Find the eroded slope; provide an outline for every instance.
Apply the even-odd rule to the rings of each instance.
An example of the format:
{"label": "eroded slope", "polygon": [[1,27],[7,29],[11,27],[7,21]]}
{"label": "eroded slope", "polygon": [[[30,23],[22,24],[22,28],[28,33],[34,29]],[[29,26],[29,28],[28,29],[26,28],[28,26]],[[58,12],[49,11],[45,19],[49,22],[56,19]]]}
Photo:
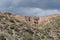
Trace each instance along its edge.
{"label": "eroded slope", "polygon": [[[5,40],[60,40],[60,15],[54,15],[42,17],[37,18],[39,17],[33,17],[25,16],[21,16],[9,13],[2,13],[1,11],[0,16],[0,37],[3,36],[5,36],[3,37],[2,38],[6,37],[5,38],[7,39]],[[7,35],[6,36],[6,34],[7,34]]]}

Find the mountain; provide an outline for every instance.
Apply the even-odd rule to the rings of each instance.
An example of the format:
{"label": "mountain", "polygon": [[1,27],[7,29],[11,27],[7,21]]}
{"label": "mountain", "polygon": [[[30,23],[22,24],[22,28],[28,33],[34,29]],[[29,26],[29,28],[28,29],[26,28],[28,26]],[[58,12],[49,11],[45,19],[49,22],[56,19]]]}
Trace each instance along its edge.
{"label": "mountain", "polygon": [[18,15],[6,12],[0,12],[0,40],[60,40],[60,14],[56,14],[52,15],[39,17],[33,16],[28,16]]}

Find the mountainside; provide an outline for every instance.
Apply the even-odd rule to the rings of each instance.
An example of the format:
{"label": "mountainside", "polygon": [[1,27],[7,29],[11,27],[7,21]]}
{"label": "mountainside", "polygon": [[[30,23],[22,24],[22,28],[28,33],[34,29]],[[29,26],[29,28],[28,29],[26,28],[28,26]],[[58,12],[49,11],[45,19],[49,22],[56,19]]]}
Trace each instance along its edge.
{"label": "mountainside", "polygon": [[29,16],[18,15],[5,12],[0,12],[0,40],[60,40],[60,14],[57,14],[46,16],[41,17]]}

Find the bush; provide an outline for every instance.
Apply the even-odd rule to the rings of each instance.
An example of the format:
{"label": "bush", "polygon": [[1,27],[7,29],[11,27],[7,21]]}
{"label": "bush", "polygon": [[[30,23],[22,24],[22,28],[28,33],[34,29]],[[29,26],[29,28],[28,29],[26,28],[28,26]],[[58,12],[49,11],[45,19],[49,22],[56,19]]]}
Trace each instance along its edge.
{"label": "bush", "polygon": [[1,37],[0,35],[0,40],[6,40],[6,38],[2,35]]}

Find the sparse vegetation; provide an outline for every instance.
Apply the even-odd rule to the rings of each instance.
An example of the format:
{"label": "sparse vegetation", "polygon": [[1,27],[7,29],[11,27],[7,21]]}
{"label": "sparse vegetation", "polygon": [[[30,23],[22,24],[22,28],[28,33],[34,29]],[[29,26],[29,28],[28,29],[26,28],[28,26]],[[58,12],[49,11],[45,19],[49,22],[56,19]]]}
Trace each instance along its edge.
{"label": "sparse vegetation", "polygon": [[[41,26],[43,29],[39,29],[35,27],[38,27],[37,25],[39,25],[38,24],[35,26],[35,24],[32,26],[27,24],[29,24],[24,21],[23,20],[21,21],[21,20],[18,20],[16,19],[13,16],[11,16],[12,14],[9,14],[9,15],[8,14],[0,13],[0,31],[4,31],[4,33],[7,33],[12,36],[11,37],[13,37],[13,40],[15,39],[15,40],[19,40],[20,39],[20,40],[60,40],[60,16],[58,16],[52,19],[52,18],[50,22],[47,21],[47,23],[45,25],[44,24],[41,24]],[[4,37],[3,36],[0,36],[0,40],[4,39]],[[8,16],[7,15],[8,15]],[[43,26],[44,25],[44,26]],[[39,26],[40,27],[40,26]],[[14,30],[14,31],[13,31]],[[2,38],[1,38],[2,37]]]}
{"label": "sparse vegetation", "polygon": [[1,37],[0,35],[0,40],[6,40],[6,38],[2,35]]}

